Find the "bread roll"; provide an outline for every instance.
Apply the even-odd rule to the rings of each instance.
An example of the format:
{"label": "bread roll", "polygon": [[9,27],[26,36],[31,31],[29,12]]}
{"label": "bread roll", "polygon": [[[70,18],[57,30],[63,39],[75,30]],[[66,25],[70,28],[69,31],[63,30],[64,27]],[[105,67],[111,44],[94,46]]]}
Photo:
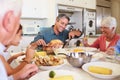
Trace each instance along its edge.
{"label": "bread roll", "polygon": [[54,53],[53,49],[56,48],[62,48],[63,46],[63,42],[62,41],[58,39],[53,39],[55,40],[51,40],[50,43],[47,44],[47,46],[43,46],[43,50],[47,52],[47,54],[54,54]]}
{"label": "bread roll", "polygon": [[48,42],[48,46],[51,46],[55,48],[61,48],[62,47],[64,43],[60,40],[58,39],[53,39],[55,40],[51,40],[49,44]]}
{"label": "bread roll", "polygon": [[50,43],[53,44],[59,44],[63,45],[63,42],[62,41],[58,39],[53,39],[55,40],[51,40]]}

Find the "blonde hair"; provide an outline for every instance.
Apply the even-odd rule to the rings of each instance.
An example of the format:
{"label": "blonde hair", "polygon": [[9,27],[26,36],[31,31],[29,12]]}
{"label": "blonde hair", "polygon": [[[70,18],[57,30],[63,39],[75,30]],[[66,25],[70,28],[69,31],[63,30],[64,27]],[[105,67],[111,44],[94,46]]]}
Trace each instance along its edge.
{"label": "blonde hair", "polygon": [[3,15],[4,16],[6,12],[11,10],[12,11],[13,11],[15,15],[18,15],[20,13],[22,5],[22,0],[0,0],[0,17],[1,19]]}

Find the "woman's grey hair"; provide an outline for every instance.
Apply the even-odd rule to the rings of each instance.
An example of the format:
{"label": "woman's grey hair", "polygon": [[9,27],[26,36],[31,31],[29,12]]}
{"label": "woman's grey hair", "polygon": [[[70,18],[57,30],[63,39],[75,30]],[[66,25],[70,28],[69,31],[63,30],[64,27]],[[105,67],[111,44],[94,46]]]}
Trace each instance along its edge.
{"label": "woman's grey hair", "polygon": [[59,21],[60,19],[64,17],[65,18],[69,21],[70,21],[70,18],[65,14],[59,14],[56,19]]}
{"label": "woman's grey hair", "polygon": [[102,26],[108,27],[112,28],[112,27],[116,28],[117,27],[117,23],[115,18],[113,17],[106,17],[102,20],[101,25]]}

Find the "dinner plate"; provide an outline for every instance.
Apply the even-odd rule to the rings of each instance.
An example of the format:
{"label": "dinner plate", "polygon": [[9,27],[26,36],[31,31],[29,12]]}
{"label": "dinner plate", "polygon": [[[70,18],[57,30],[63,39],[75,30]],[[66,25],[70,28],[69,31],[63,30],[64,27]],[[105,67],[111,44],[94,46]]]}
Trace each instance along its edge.
{"label": "dinner plate", "polygon": [[120,54],[116,54],[115,59],[119,61],[120,61]]}
{"label": "dinner plate", "polygon": [[[79,48],[77,49],[82,49],[84,51],[90,52],[98,50],[96,49],[98,48],[88,47],[76,47],[76,49]],[[75,49],[74,47],[73,49]]]}
{"label": "dinner plate", "polygon": [[76,47],[72,48],[63,48],[53,49],[54,52],[57,56],[58,53],[62,53],[67,54],[71,52],[74,52],[75,49],[79,49],[85,52],[90,52],[98,50],[96,49],[98,48],[88,47]]}
{"label": "dinner plate", "polygon": [[106,56],[102,53],[104,52],[99,52],[94,54],[93,53],[91,61],[99,61],[101,59],[105,57]]}
{"label": "dinner plate", "polygon": [[[57,74],[54,76],[62,76],[69,75],[73,76],[74,80],[83,80],[83,79],[79,74],[79,73],[66,70],[55,70],[53,71]],[[40,72],[30,78],[29,80],[49,80],[49,74],[50,70],[48,71],[46,71]]]}
{"label": "dinner plate", "polygon": [[64,63],[59,65],[53,66],[40,66],[38,67],[42,70],[54,70],[61,67],[66,63],[64,61]]}
{"label": "dinner plate", "polygon": [[57,49],[53,49],[54,52],[57,56],[58,53],[62,53],[65,54],[69,53],[69,50],[71,49],[65,48],[55,48]]}
{"label": "dinner plate", "polygon": [[[91,75],[98,78],[107,79],[109,80],[117,77],[120,77],[120,64],[113,63],[107,62],[89,62],[91,63],[87,63],[82,66],[82,69]],[[90,72],[88,69],[89,66],[98,66],[108,68],[112,70],[112,74],[110,75],[106,75],[94,73]]]}

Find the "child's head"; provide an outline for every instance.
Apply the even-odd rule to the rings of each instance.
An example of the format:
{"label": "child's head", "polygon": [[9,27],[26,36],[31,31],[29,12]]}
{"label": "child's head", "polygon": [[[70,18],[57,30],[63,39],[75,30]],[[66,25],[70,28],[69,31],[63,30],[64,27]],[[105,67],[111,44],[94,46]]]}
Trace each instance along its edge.
{"label": "child's head", "polygon": [[19,28],[14,38],[11,42],[10,45],[17,46],[19,45],[21,39],[22,31],[22,25],[20,23]]}

